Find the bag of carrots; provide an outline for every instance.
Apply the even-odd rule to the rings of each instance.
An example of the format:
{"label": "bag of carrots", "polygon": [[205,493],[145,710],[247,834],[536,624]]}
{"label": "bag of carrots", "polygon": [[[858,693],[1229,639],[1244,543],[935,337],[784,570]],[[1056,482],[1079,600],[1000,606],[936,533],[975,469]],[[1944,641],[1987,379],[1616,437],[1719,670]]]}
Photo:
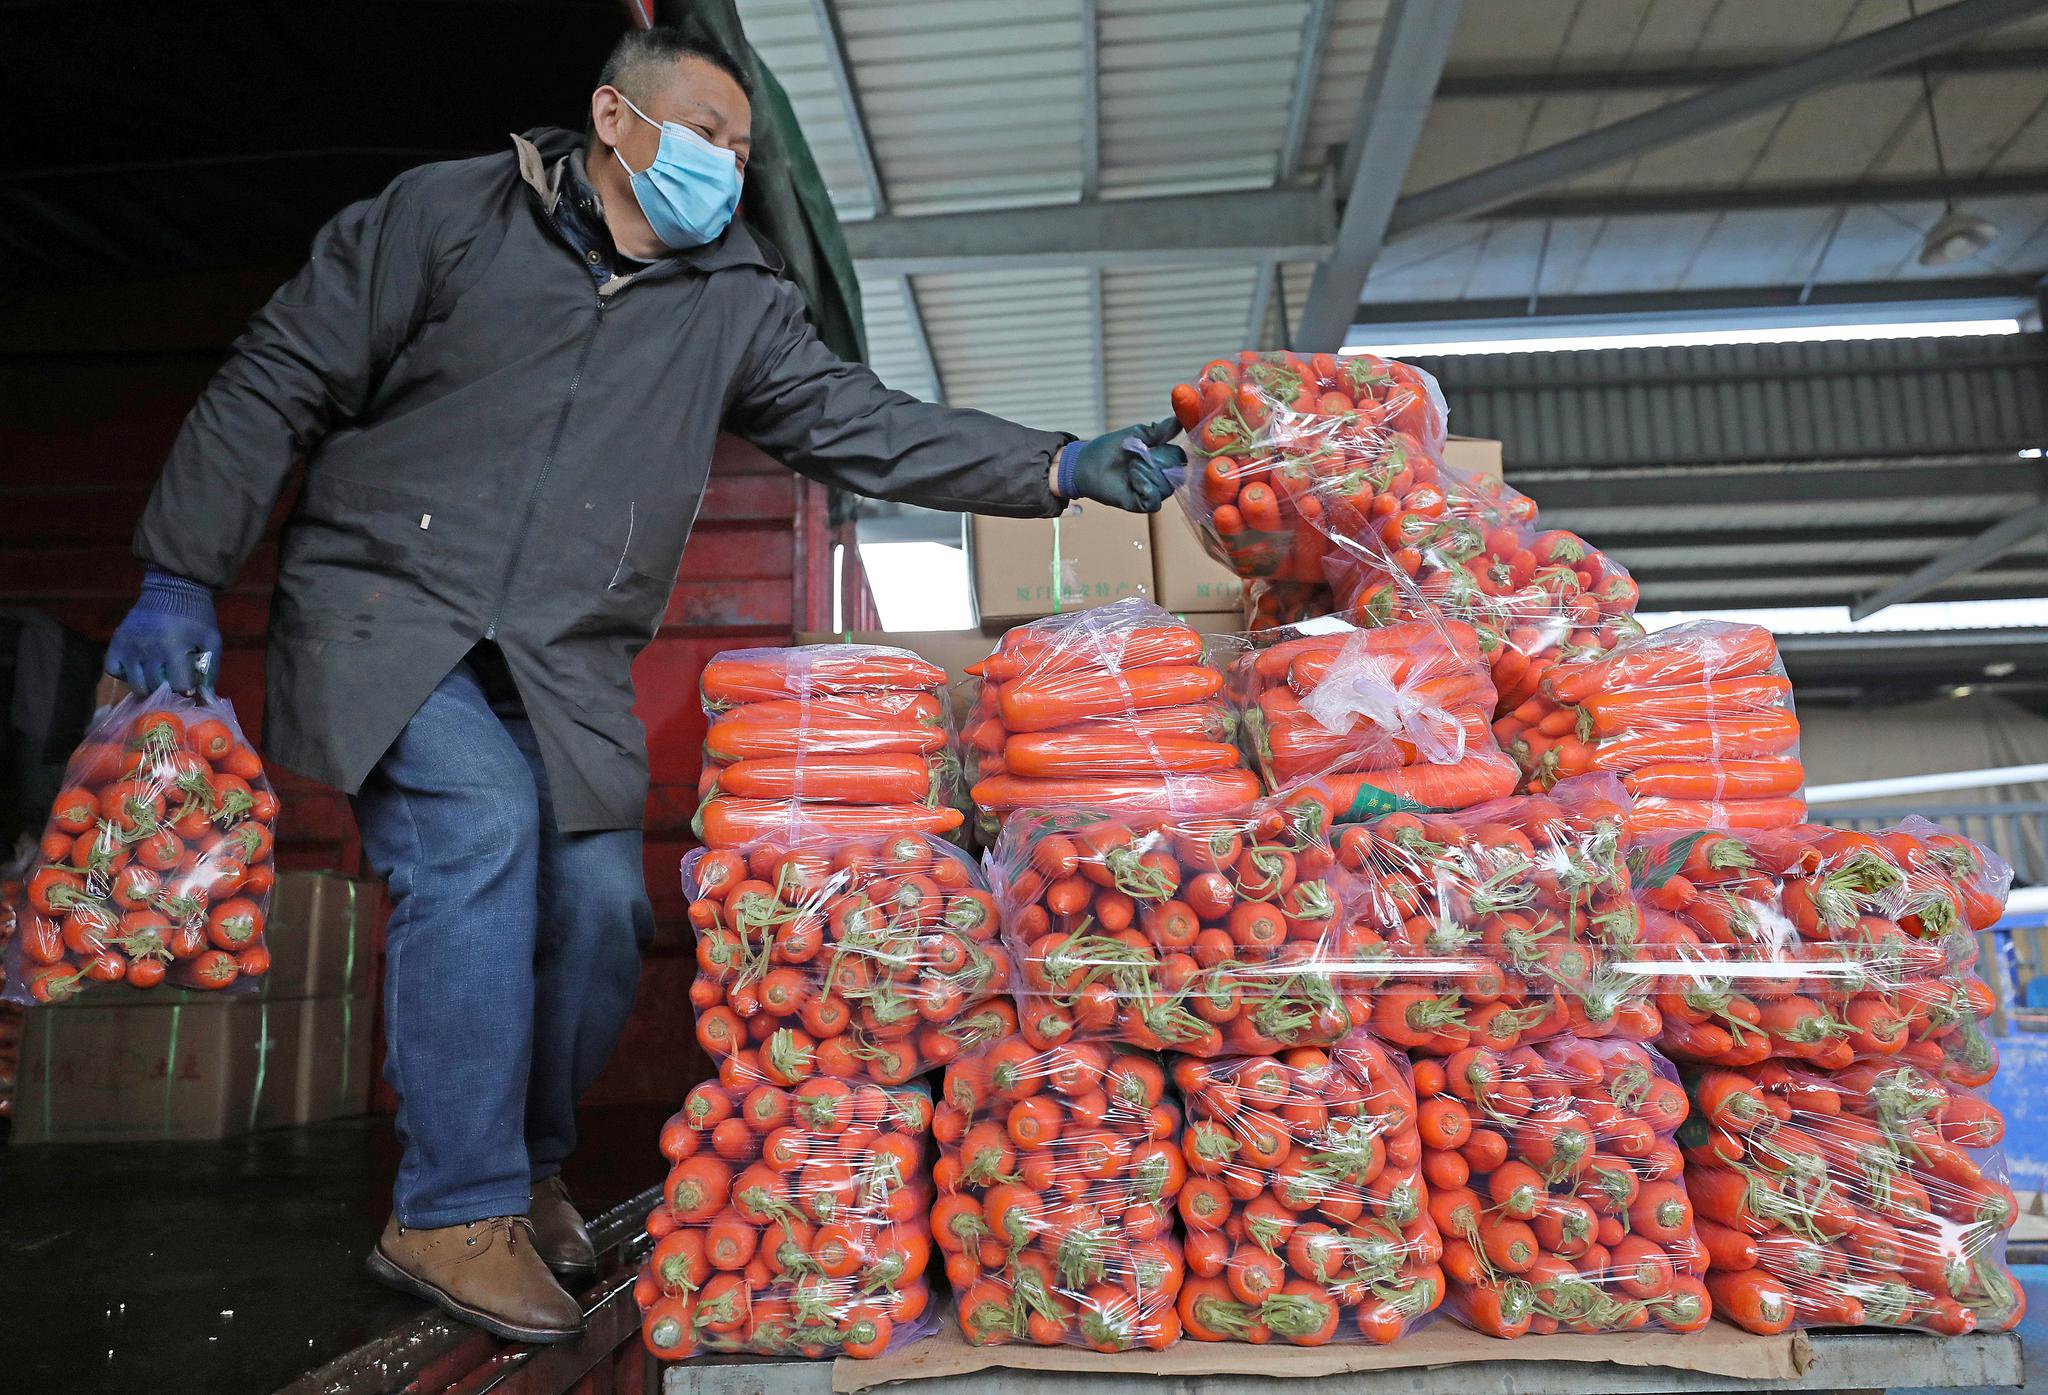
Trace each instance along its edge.
{"label": "bag of carrots", "polygon": [[1234,742],[1235,715],[1226,698],[1224,663],[1212,658],[1206,638],[1147,601],[1128,600],[1073,614],[1050,617],[1008,630],[991,656],[967,670],[979,680],[967,735],[977,775],[972,792],[990,838],[1001,820],[1016,809],[1082,805],[1154,814],[1207,812],[1235,808],[1257,797],[1258,785]]}
{"label": "bag of carrots", "polygon": [[707,730],[695,832],[708,847],[732,847],[813,828],[846,837],[900,832],[946,834],[963,824],[944,670],[903,649],[874,645],[830,644],[724,651],[707,664],[700,683]]}
{"label": "bag of carrots", "polygon": [[763,1082],[789,1088],[813,1077],[904,1083],[970,1046],[1015,1034],[1016,1014],[1003,993],[1011,977],[992,898],[975,863],[951,843],[914,832],[849,839],[813,832],[792,842],[692,851],[682,866],[699,971],[691,989],[697,1037],[733,1090]]}
{"label": "bag of carrots", "polygon": [[1332,1049],[1296,1048],[1275,1057],[1175,1058],[1173,1077],[1186,1103],[1187,1123],[1180,1143],[1189,1174],[1179,1196],[1187,1272],[1177,1303],[1185,1332],[1196,1340],[1317,1345],[1335,1342],[1389,1343],[1428,1318],[1445,1296],[1441,1238],[1427,1206],[1414,1095],[1403,1056],[1357,1034]]}
{"label": "bag of carrots", "polygon": [[232,991],[270,970],[265,923],[276,878],[273,829],[279,802],[226,699],[177,695],[165,687],[148,696],[129,695],[97,715],[67,766],[24,883],[5,979],[4,1000],[25,1003],[59,1003],[94,983]]}
{"label": "bag of carrots", "polygon": [[1715,1305],[1703,1280],[1709,1266],[1685,1185],[1683,1159],[1674,1135],[1687,1116],[1687,1097],[1671,1065],[1644,1044],[1562,1037],[1500,1053],[1476,1047],[1414,1065],[1424,1170],[1432,1215],[1443,1236],[1450,1311],[1466,1326],[1502,1338],[1557,1332],[1606,1333],[1657,1328],[1689,1333],[1705,1326]]}
{"label": "bag of carrots", "polygon": [[1916,817],[1876,834],[1817,827],[1659,834],[1631,846],[1629,861],[1645,912],[1649,961],[1642,971],[1657,993],[1664,1051],[1683,1061],[1734,1068],[1782,1057],[1825,1071],[1870,1058],[1899,1058],[1966,1090],[1987,1084],[1997,1067],[1996,1049],[1981,1025],[1995,1007],[1990,990],[1973,976],[1979,933],[1999,921],[2012,873],[1994,852]]}
{"label": "bag of carrots", "polygon": [[1193,445],[1193,464],[1179,492],[1187,516],[1209,552],[1240,576],[1313,589],[1322,585],[1329,538],[1318,525],[1327,495],[1372,472],[1398,473],[1409,461],[1425,464],[1441,458],[1445,427],[1444,400],[1433,378],[1417,368],[1368,355],[1346,357],[1248,351],[1204,365],[1195,382],[1174,387],[1171,406]]}
{"label": "bag of carrots", "polygon": [[1186,1174],[1180,1143],[1182,1115],[1166,1093],[1165,1072],[1156,1056],[1098,1042],[1071,1042],[1042,1051],[1013,1038],[955,1059],[947,1068],[933,1123],[939,1149],[930,1227],[955,1298],[962,1334],[974,1345],[1010,1342],[1081,1345],[1105,1352],[1164,1348],[1179,1339],[1183,1262],[1171,1218]]}
{"label": "bag of carrots", "polygon": [[1956,1334],[2011,1330],[2024,1312],[2024,1293],[2004,1261],[2005,1236],[2019,1213],[1999,1148],[2005,1123],[1993,1105],[1904,1059],[1865,1059],[1827,1074],[1779,1061],[1702,1070],[1690,1080],[1694,1116],[1682,1133],[1688,1186],[1711,1269],[1706,1281],[1721,1316],[1753,1332],[1776,1333],[1797,1326],[1869,1325]]}
{"label": "bag of carrots", "polygon": [[1352,978],[1370,1008],[1369,1028],[1384,1041],[1421,1056],[1446,1056],[1474,1046],[1498,1052],[1563,1033],[1647,1041],[1660,1029],[1649,981],[1628,967],[1640,951],[1642,923],[1622,851],[1623,791],[1611,780],[1582,777],[1545,794],[1508,797],[1443,815],[1398,813],[1338,830],[1337,849],[1344,895],[1357,912],[1349,950],[1360,957]]}
{"label": "bag of carrots", "polygon": [[1573,533],[1540,528],[1534,502],[1496,479],[1442,466],[1431,472],[1416,468],[1357,487],[1325,506],[1321,523],[1331,534],[1332,554],[1326,565],[1341,607],[1385,622],[1428,613],[1471,624],[1494,673],[1497,718],[1516,712],[1541,693],[1541,680],[1552,665],[1597,655],[1643,632],[1634,618],[1638,590],[1623,568]]}
{"label": "bag of carrots", "polygon": [[634,1283],[645,1346],[659,1359],[680,1360],[702,1351],[866,1358],[936,1330],[927,1278],[932,1185],[928,1171],[932,1102],[924,1087],[886,1089],[818,1077],[791,1089],[764,1083],[735,1091],[716,1081],[697,1085],[660,1132],[660,1149],[670,1168],[645,1229],[656,1244]]}
{"label": "bag of carrots", "polygon": [[1364,950],[1356,940],[1355,909],[1333,876],[1334,854],[1326,834],[1328,806],[1311,793],[1231,815],[1135,820],[1093,810],[1030,811],[1010,820],[990,858],[1007,944],[1017,971],[1014,987],[1024,1039],[1042,1048],[1070,1038],[1104,1037],[1137,1046],[1201,1056],[1269,1054],[1289,1047],[1335,1043],[1365,1021],[1371,1005],[1346,981]]}
{"label": "bag of carrots", "polygon": [[1347,822],[1401,809],[1459,808],[1510,794],[1517,780],[1515,765],[1496,747],[1490,727],[1495,694],[1472,627],[1456,621],[1415,620],[1368,630],[1330,616],[1250,636],[1252,648],[1233,664],[1233,686],[1244,709],[1246,743],[1255,753],[1269,793],[1317,782],[1332,801],[1335,819]]}
{"label": "bag of carrots", "polygon": [[[1790,827],[1804,822],[1803,781],[1791,687],[1770,631],[1755,625],[1700,620],[1626,642],[1596,659],[1556,665],[1546,675],[1540,696],[1496,723],[1496,732],[1536,788],[1588,771],[1617,775],[1634,798],[1629,822],[1636,831]],[[1530,726],[1522,722],[1547,703],[1547,712]]]}

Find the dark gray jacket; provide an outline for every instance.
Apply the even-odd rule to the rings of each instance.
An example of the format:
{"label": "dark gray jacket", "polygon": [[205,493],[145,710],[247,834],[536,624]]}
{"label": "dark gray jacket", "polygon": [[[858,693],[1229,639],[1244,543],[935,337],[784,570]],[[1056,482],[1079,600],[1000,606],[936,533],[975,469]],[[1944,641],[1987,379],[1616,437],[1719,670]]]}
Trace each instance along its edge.
{"label": "dark gray jacket", "polygon": [[422,166],[339,215],[318,235],[309,264],[259,312],[185,422],[134,536],[142,561],[218,588],[232,580],[259,538],[295,457],[306,457],[305,483],[284,531],[269,637],[265,747],[275,761],[353,793],[436,684],[480,639],[499,643],[539,736],[561,828],[570,831],[638,826],[648,781],[643,731],[631,711],[630,661],[659,625],[702,494],[715,435],[723,426],[814,479],[880,498],[1018,517],[1057,513],[1045,476],[1062,436],[912,399],[825,350],[807,325],[801,298],[742,224],[708,245],[598,286],[554,222],[573,134],[543,130],[504,155]]}

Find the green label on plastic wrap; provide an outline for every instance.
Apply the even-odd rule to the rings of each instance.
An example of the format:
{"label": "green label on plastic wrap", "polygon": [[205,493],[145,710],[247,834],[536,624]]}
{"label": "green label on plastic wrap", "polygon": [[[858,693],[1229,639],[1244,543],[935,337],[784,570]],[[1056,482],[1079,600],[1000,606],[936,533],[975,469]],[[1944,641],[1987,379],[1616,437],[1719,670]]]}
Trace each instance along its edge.
{"label": "green label on plastic wrap", "polygon": [[1335,815],[1337,822],[1359,822],[1398,812],[1428,812],[1429,806],[1362,783],[1348,806]]}

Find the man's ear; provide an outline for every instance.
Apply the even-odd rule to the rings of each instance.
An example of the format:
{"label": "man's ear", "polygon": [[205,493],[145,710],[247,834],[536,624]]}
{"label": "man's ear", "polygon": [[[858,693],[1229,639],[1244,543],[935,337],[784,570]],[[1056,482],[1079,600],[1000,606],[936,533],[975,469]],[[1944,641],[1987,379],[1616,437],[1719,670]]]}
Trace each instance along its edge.
{"label": "man's ear", "polygon": [[623,122],[632,119],[631,114],[617,90],[609,86],[601,86],[594,91],[591,101],[591,116],[592,128],[598,139],[607,146],[615,147],[621,143]]}

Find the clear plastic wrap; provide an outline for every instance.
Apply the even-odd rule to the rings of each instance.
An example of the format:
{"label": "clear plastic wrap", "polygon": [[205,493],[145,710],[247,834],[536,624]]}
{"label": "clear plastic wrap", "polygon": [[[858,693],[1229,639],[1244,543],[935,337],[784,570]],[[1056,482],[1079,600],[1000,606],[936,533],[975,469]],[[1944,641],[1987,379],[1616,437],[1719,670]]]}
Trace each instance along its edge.
{"label": "clear plastic wrap", "polygon": [[1008,630],[990,658],[968,669],[978,679],[967,743],[975,758],[973,797],[991,837],[999,820],[1018,809],[1078,804],[1152,814],[1213,812],[1235,808],[1257,797],[1258,784],[1229,738],[1235,724],[1225,699],[1226,655],[1212,655],[1210,640],[1146,601],[1128,600],[1074,614],[1050,617]]}
{"label": "clear plastic wrap", "polygon": [[1169,1049],[1198,1056],[1267,1054],[1287,1047],[1336,1043],[1371,1015],[1370,1004],[1352,994],[1345,975],[1358,968],[1352,909],[1332,874],[1334,855],[1326,834],[1328,806],[1309,795],[1295,801],[1269,801],[1239,815],[1133,820],[1084,809],[1027,812],[1009,820],[989,860],[1007,942],[1017,971],[1014,988],[1024,1040],[1042,1048],[1074,1036],[1099,1036],[1150,1049]]}
{"label": "clear plastic wrap", "polygon": [[731,1088],[763,1083],[791,1087],[812,1076],[899,1084],[947,1061],[965,1047],[1015,1034],[1016,1014],[1004,994],[1011,968],[1000,940],[996,908],[977,866],[955,846],[925,834],[844,839],[813,832],[792,841],[689,853],[682,866],[699,970],[691,991],[697,1036]]}
{"label": "clear plastic wrap", "polygon": [[1894,1058],[1862,1061],[1825,1075],[1785,1062],[1700,1070],[1690,1081],[1694,1116],[1682,1133],[1687,1181],[1712,1271],[1707,1280],[1720,1316],[1754,1332],[1773,1333],[1797,1326],[1869,1325],[1956,1334],[2013,1328],[2024,1311],[2024,1293],[2004,1262],[2005,1237],[2019,1212],[1997,1145],[2005,1127],[1997,1110],[1971,1091],[1949,1086],[1912,1063]]}
{"label": "clear plastic wrap", "polygon": [[1828,1070],[1865,1058],[1899,1057],[1963,1089],[1987,1084],[1997,1067],[1997,1050],[1981,1025],[1995,1006],[1990,991],[1972,975],[1979,932],[1998,922],[2012,873],[1996,853],[1916,817],[1876,834],[1817,827],[1739,831],[1705,830],[1652,836],[1630,846],[1629,861],[1645,914],[1643,960],[1627,969],[1656,987],[1664,1050],[1678,1060],[1737,1067],[1779,1056]]}
{"label": "clear plastic wrap", "polygon": [[1336,820],[1351,821],[1398,809],[1458,808],[1511,794],[1517,781],[1515,766],[1497,747],[1491,727],[1495,693],[1473,629],[1461,622],[1411,621],[1364,629],[1331,617],[1250,636],[1252,648],[1233,664],[1232,685],[1244,710],[1247,744],[1255,753],[1267,791],[1280,792],[1318,781],[1330,799]]}
{"label": "clear plastic wrap", "polygon": [[1641,949],[1642,921],[1621,847],[1626,796],[1615,781],[1589,777],[1567,782],[1548,794],[1509,797],[1444,815],[1395,814],[1339,830],[1337,848],[1347,903],[1356,907],[1350,950],[1361,956],[1349,979],[1370,1005],[1370,1029],[1383,1039],[1420,1056],[1444,1056],[1475,1046],[1498,1051],[1565,1032],[1649,1041],[1659,1029],[1651,982],[1627,966]]}
{"label": "clear plastic wrap", "polygon": [[874,645],[832,644],[724,651],[705,666],[700,685],[708,727],[696,830],[707,846],[731,847],[773,837],[792,837],[809,827],[844,836],[897,832],[948,833],[962,824],[958,758],[951,748],[946,672],[905,649]]}
{"label": "clear plastic wrap", "polygon": [[695,1087],[660,1132],[660,1148],[671,1167],[646,1227],[655,1244],[635,1283],[644,1344],[659,1359],[680,1360],[701,1351],[868,1358],[936,1329],[927,1274],[933,1189],[928,1170],[932,1103],[924,1087],[888,1089],[814,1077],[791,1090],[763,1083],[738,1092],[713,1081]]}
{"label": "clear plastic wrap", "polygon": [[1687,1096],[1670,1064],[1644,1044],[1560,1037],[1502,1053],[1476,1048],[1414,1066],[1430,1209],[1444,1238],[1449,1310],[1465,1325],[1503,1339],[1552,1332],[1608,1333],[1657,1328],[1691,1333],[1707,1325],[1713,1306],[1704,1281],[1708,1258],[1697,1231],[1676,1133],[1687,1116]]}
{"label": "clear plastic wrap", "polygon": [[1805,822],[1797,722],[1790,685],[1770,631],[1754,625],[1699,620],[1626,642],[1597,659],[1556,665],[1548,672],[1539,695],[1497,722],[1495,731],[1537,787],[1587,771],[1616,774],[1634,798],[1630,822],[1637,831],[1788,827]]}
{"label": "clear plastic wrap", "polygon": [[1175,1059],[1172,1073],[1187,1107],[1181,1145],[1189,1176],[1179,1196],[1187,1272],[1177,1304],[1187,1336],[1200,1340],[1294,1343],[1391,1342],[1427,1318],[1443,1300],[1442,1241],[1427,1208],[1414,1094],[1403,1057],[1356,1033],[1331,1051],[1299,1047],[1275,1058]]}
{"label": "clear plastic wrap", "polygon": [[57,1002],[96,982],[222,990],[268,972],[271,954],[263,938],[276,873],[273,855],[277,799],[225,698],[189,698],[161,689],[149,696],[130,695],[97,715],[69,762],[23,891],[5,996],[16,1002]]}
{"label": "clear plastic wrap", "polygon": [[976,1345],[1016,1341],[1087,1346],[1103,1352],[1165,1347],[1178,1339],[1183,1260],[1171,1220],[1186,1174],[1180,1146],[1181,1113],[1166,1093],[1164,1068],[1153,1055],[1097,1042],[1071,1042],[1040,1052],[1018,1039],[961,1056],[948,1066],[933,1126],[940,1149],[931,1229],[954,1294],[963,1336]]}

